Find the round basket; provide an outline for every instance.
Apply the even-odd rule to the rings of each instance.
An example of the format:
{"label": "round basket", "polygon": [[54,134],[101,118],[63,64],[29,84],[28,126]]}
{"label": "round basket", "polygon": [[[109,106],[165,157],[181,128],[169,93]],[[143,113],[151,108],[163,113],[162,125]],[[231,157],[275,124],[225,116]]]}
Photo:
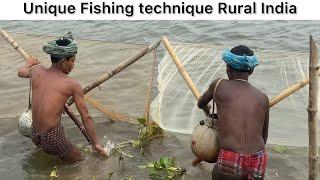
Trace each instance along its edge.
{"label": "round basket", "polygon": [[29,109],[21,115],[18,122],[18,126],[19,132],[20,134],[29,138],[31,138],[32,132],[32,113],[31,109]]}

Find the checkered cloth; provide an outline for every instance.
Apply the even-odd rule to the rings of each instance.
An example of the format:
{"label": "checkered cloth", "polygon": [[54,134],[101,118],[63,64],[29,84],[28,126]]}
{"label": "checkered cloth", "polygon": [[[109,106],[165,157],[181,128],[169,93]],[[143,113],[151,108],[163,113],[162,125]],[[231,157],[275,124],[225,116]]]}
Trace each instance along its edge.
{"label": "checkered cloth", "polygon": [[266,170],[267,154],[265,150],[262,150],[252,154],[242,154],[222,149],[221,150],[218,157],[217,164],[216,164],[220,172],[224,173],[225,174],[241,176],[248,180],[259,180],[264,178],[265,172]]}
{"label": "checkered cloth", "polygon": [[53,155],[54,155],[61,159],[65,159],[67,156],[71,151],[73,147],[72,143],[71,142],[65,135],[63,130],[63,126],[59,123],[48,131],[48,132],[41,134],[39,133],[33,128],[32,136],[31,137],[34,144],[42,149],[47,153]]}

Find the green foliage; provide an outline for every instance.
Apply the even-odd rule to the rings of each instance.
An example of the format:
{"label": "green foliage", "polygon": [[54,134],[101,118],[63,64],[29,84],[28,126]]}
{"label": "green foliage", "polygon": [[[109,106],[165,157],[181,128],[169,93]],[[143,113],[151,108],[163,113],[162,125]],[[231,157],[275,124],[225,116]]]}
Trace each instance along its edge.
{"label": "green foliage", "polygon": [[145,118],[141,117],[143,118],[137,118],[138,121],[140,125],[145,125],[146,123],[146,122]]}
{"label": "green foliage", "polygon": [[163,135],[163,131],[157,124],[153,123],[150,124],[150,130],[147,125],[145,118],[137,118],[137,119],[139,123],[139,134],[137,139],[132,141],[131,142],[133,146],[133,147],[141,149],[140,150],[141,154],[145,154],[146,151],[149,146],[151,141],[156,138],[164,136]]}
{"label": "green foliage", "polygon": [[82,143],[80,143],[75,146],[78,148],[83,152],[88,155],[92,153],[91,148],[90,146],[86,146]]}
{"label": "green foliage", "polygon": [[133,156],[125,152],[124,152],[123,148],[127,147],[129,144],[129,142],[123,142],[121,143],[120,143],[111,149],[111,155],[118,155],[119,157],[119,162],[123,161],[124,160],[124,156],[125,157],[133,158]]}
{"label": "green foliage", "polygon": [[175,179],[179,176],[183,175],[185,172],[185,170],[175,165],[174,158],[166,157],[161,157],[159,161],[156,161],[152,163],[147,163],[146,165],[138,166],[139,169],[149,169],[149,177],[152,179],[159,179],[170,180]]}
{"label": "green foliage", "polygon": [[110,172],[108,175],[108,176],[107,180],[111,180],[114,172]]}
{"label": "green foliage", "polygon": [[50,175],[50,179],[52,180],[58,178],[58,175],[57,166],[54,166],[54,169],[51,171]]}
{"label": "green foliage", "polygon": [[287,147],[286,147],[282,145],[275,145],[273,148],[273,150],[277,152],[282,154],[286,152],[287,151]]}

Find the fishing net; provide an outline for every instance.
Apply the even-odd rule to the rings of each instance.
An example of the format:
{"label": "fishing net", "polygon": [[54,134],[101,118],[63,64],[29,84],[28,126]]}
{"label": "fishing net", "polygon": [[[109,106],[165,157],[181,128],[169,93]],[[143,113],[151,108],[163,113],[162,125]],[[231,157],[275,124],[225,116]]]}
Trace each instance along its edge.
{"label": "fishing net", "polygon": [[[183,133],[191,133],[196,124],[204,118],[204,112],[198,109],[196,100],[180,74],[169,54],[165,51],[163,56],[158,65],[157,87],[158,92],[154,99],[153,98],[151,113],[153,119],[159,123],[161,127],[167,130]],[[260,63],[248,81],[267,94],[270,100],[291,85],[307,77],[308,77],[308,63],[309,57],[308,53],[303,53],[259,50],[257,49],[253,51],[258,56]],[[270,143],[291,145],[306,145],[308,137],[307,134],[307,117],[308,85],[274,106],[270,111],[269,140]],[[202,93],[207,89],[212,81],[217,78],[227,78],[225,70],[225,64],[221,59],[221,52],[226,48],[212,45],[190,44],[173,42],[172,46],[180,59],[182,64],[197,88]]]}

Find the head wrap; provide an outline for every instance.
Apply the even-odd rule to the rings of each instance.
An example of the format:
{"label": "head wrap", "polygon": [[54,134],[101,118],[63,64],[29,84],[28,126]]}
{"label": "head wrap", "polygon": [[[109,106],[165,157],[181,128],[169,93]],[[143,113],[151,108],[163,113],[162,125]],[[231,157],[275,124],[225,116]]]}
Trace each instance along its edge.
{"label": "head wrap", "polygon": [[[54,57],[63,59],[61,58],[64,58],[74,56],[77,52],[78,49],[71,32],[70,32],[64,36],[53,40],[43,45],[43,51],[48,54],[52,55]],[[58,46],[57,42],[62,40],[66,40],[72,42],[65,46],[59,45]]]}
{"label": "head wrap", "polygon": [[250,56],[244,55],[243,56],[237,55],[233,53],[229,50],[224,50],[222,54],[222,59],[229,65],[235,69],[241,71],[252,71],[258,64],[258,60],[256,56],[254,55]]}

